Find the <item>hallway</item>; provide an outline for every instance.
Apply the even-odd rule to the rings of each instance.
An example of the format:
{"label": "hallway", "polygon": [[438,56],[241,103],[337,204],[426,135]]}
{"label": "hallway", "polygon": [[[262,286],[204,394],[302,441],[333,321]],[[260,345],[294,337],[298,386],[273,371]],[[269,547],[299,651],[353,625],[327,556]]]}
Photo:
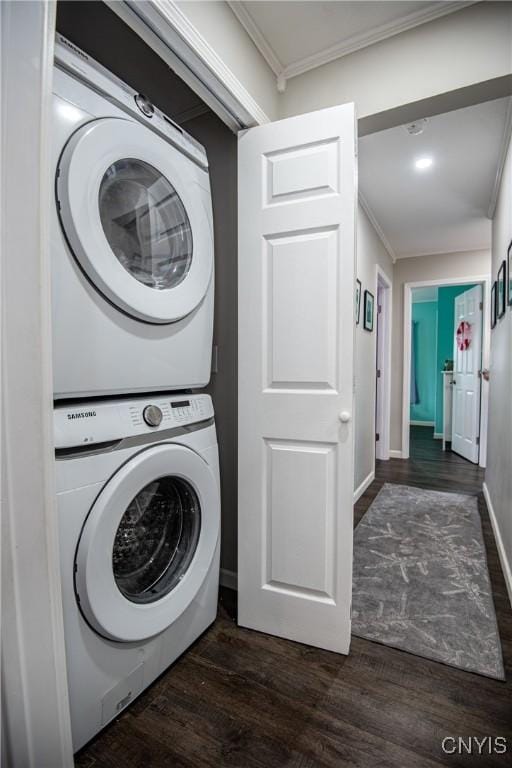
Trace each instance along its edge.
{"label": "hallway", "polygon": [[[442,450],[442,440],[433,438],[433,428],[429,426],[410,426],[410,461],[402,462],[405,474],[409,479],[403,481],[409,484],[441,491],[458,491],[471,494],[476,494],[480,492],[484,478],[484,470],[450,450],[448,443],[446,452]],[[377,466],[376,477],[380,472]],[[397,471],[393,464],[393,472]],[[399,482],[394,479],[389,482]]]}
{"label": "hallway", "polygon": [[128,710],[76,758],[79,768],[144,768],[148,765],[187,768],[235,766],[239,768],[303,768],[355,766],[362,768],[427,768],[470,765],[485,768],[509,765],[510,755],[445,755],[440,747],[444,736],[504,736],[512,744],[512,620],[505,586],[481,490],[482,470],[451,453],[442,454],[439,441],[417,440],[412,459],[377,462],[376,480],[355,505],[355,523],[364,514],[384,482],[408,484],[437,490],[460,491],[478,496],[508,682],[500,682],[354,637],[348,658],[236,627],[234,620],[236,593],[222,589],[220,615],[211,629]]}

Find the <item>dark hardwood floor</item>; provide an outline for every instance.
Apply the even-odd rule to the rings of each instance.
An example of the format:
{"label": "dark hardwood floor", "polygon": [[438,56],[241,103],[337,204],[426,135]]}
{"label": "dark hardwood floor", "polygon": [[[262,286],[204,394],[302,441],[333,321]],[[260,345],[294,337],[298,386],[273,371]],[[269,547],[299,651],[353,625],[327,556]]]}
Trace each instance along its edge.
{"label": "dark hardwood floor", "polygon": [[[360,519],[385,481],[441,490],[460,491],[478,496],[508,682],[499,682],[354,637],[348,658],[239,628],[233,618],[236,614],[236,594],[222,589],[218,619],[209,631],[130,708],[77,756],[76,766],[110,768],[220,768],[225,765],[240,768],[329,768],[351,766],[362,768],[433,768],[437,766],[511,766],[512,758],[512,614],[482,494],[483,471],[452,453],[442,453],[440,444],[419,428],[413,428],[410,461],[394,460],[377,463],[376,480],[355,505],[355,521]],[[445,755],[440,746],[445,736],[506,737],[508,749],[506,754]]]}

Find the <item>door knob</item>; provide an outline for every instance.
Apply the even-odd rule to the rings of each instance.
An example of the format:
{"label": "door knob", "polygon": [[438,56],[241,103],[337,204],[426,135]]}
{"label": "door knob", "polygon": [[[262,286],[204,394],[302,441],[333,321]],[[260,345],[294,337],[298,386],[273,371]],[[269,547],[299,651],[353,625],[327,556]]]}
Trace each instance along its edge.
{"label": "door knob", "polygon": [[350,412],[346,411],[341,411],[339,415],[339,420],[343,423],[347,423],[351,420],[351,416]]}

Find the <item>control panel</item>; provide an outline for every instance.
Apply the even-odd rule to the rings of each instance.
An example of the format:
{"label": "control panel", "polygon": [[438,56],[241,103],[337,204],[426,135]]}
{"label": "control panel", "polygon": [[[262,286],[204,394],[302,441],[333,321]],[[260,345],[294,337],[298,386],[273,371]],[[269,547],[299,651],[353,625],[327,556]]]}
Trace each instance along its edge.
{"label": "control panel", "polygon": [[211,398],[207,395],[177,395],[145,397],[104,401],[91,401],[77,405],[57,405],[54,411],[54,427],[55,445],[56,449],[91,445],[122,439],[139,435],[176,429],[211,419],[214,415]]}

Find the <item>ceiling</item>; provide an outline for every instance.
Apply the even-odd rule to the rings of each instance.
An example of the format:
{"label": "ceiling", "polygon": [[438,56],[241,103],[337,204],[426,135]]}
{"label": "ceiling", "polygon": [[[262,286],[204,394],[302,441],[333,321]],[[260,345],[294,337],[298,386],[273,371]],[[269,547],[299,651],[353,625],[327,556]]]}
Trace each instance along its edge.
{"label": "ceiling", "polygon": [[[488,215],[493,203],[497,175],[503,162],[509,136],[512,111],[511,98],[503,98],[428,118],[420,135],[411,135],[401,126],[363,137],[359,141],[359,186],[362,203],[391,254],[396,258],[428,254],[485,249],[491,246],[491,223]],[[432,166],[420,171],[415,168],[415,159],[432,158]]]}
{"label": "ceiling", "polygon": [[282,81],[374,43],[467,6],[471,2],[414,2],[403,0],[381,0],[322,2],[318,0],[303,1],[287,0],[261,0],[244,2],[236,0],[229,5],[275,73]]}

